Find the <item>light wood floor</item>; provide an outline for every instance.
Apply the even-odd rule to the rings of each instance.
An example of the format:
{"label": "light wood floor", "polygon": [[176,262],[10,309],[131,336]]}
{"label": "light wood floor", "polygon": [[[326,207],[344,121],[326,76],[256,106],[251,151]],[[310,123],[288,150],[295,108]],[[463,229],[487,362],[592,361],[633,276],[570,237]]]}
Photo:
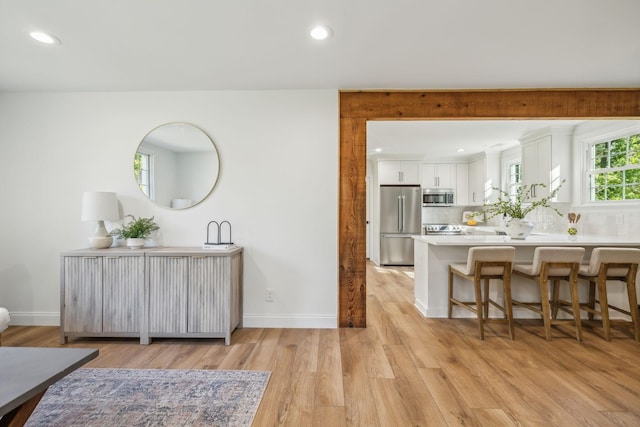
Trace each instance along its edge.
{"label": "light wood floor", "polygon": [[[369,265],[367,272],[367,328],[328,330],[272,329],[242,329],[234,333],[231,346],[224,346],[221,340],[155,340],[151,346],[140,346],[135,340],[103,339],[74,340],[67,346],[100,348],[100,356],[86,366],[94,367],[270,370],[272,375],[254,422],[254,426],[455,426],[640,426],[640,343],[631,340],[629,329],[618,329],[610,343],[603,340],[596,322],[585,333],[583,344],[575,341],[570,325],[554,329],[553,341],[544,340],[541,322],[531,321],[516,328],[516,342],[508,340],[506,325],[495,323],[488,326],[485,342],[477,339],[475,323],[469,319],[425,319],[413,308],[412,268],[379,268]],[[2,346],[58,346],[58,329],[53,327],[10,327],[2,336]]]}

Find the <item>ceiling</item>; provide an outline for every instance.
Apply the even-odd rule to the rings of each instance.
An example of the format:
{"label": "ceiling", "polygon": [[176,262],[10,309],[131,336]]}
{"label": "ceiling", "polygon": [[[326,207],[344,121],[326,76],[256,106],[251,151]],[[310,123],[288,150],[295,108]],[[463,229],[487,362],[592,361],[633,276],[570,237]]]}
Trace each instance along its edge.
{"label": "ceiling", "polygon": [[[98,1],[74,0],[0,0],[0,91],[259,90],[304,89],[418,89],[533,88],[578,87],[640,87],[640,0],[548,0],[526,1],[500,0],[315,0],[242,0],[230,1],[192,0],[120,0]],[[33,28],[48,31],[63,41],[59,46],[43,46],[27,37]],[[308,37],[309,29],[318,22],[332,27],[334,36],[322,43]]]}
{"label": "ceiling", "polygon": [[445,121],[367,121],[367,155],[381,157],[403,155],[428,160],[452,160],[467,159],[482,152],[492,152],[505,150],[519,145],[519,139],[525,136],[550,127],[572,129],[584,120],[492,120],[458,121],[449,120]]}
{"label": "ceiling", "polygon": [[[591,88],[640,87],[640,0],[548,0],[526,1],[500,0],[314,0],[240,0],[232,1],[190,0],[121,0],[97,1],[75,0],[0,0],[0,91],[105,91],[399,89]],[[429,150],[450,149],[475,141],[475,149],[510,143],[524,132],[531,131],[532,122],[415,122],[375,123],[368,133],[368,144],[395,145],[395,152],[411,150],[424,145],[427,139],[436,143]],[[36,29],[50,32],[61,40],[61,45],[47,46],[31,40],[27,33]],[[312,26],[319,23],[332,27],[333,37],[321,43],[308,37]]]}

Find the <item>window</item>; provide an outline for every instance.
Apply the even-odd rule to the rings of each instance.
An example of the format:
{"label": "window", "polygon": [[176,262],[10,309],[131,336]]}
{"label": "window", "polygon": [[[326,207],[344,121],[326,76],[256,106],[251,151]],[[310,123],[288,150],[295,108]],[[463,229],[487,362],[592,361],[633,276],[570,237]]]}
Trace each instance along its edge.
{"label": "window", "polygon": [[134,159],[134,174],[137,182],[140,188],[146,196],[153,200],[151,181],[151,157],[150,155],[137,152]]}
{"label": "window", "polygon": [[589,156],[588,161],[588,178],[589,200],[594,202],[607,201],[640,200],[640,134],[634,134],[603,141],[599,141],[589,144],[588,149]]}
{"label": "window", "polygon": [[522,176],[521,171],[521,164],[520,160],[516,160],[507,164],[507,168],[506,191],[509,195],[510,199],[515,199],[517,192],[521,185],[521,180]]}

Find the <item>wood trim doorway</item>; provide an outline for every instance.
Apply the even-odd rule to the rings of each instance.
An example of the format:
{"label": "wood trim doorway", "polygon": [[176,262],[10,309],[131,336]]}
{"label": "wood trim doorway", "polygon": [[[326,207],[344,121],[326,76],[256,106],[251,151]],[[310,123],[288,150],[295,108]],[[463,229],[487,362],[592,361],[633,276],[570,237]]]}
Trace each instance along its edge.
{"label": "wood trim doorway", "polygon": [[625,89],[574,89],[439,91],[340,91],[340,120],[339,237],[339,327],[366,327],[366,130],[366,121],[371,120],[467,120],[514,119],[640,119],[640,88]]}

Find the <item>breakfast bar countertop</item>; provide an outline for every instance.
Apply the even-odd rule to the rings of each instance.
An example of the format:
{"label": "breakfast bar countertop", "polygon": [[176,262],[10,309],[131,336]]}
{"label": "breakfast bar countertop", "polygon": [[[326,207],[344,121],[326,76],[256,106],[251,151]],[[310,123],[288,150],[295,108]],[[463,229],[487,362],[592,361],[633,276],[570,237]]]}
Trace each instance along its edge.
{"label": "breakfast bar countertop", "polygon": [[512,239],[508,236],[500,235],[466,235],[426,235],[412,236],[416,241],[437,246],[499,246],[503,245],[516,246],[543,246],[545,245],[556,246],[625,246],[640,247],[640,240],[616,236],[602,236],[580,235],[574,240],[569,240],[568,234],[529,235],[526,240]]}

